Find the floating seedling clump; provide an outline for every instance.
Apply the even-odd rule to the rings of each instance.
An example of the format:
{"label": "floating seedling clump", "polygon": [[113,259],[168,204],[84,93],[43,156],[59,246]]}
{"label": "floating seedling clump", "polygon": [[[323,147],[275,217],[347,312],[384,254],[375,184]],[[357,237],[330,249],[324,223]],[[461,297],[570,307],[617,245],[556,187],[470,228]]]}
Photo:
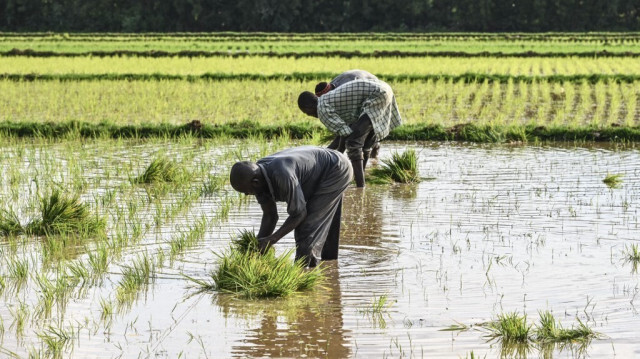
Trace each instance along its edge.
{"label": "floating seedling clump", "polygon": [[55,191],[50,195],[40,199],[40,207],[41,217],[28,224],[26,228],[26,232],[38,235],[48,235],[78,233],[90,235],[98,233],[104,230],[105,226],[105,220],[95,215],[91,214],[88,206],[81,202],[78,195],[69,196],[63,195],[59,191]]}
{"label": "floating seedling clump", "polygon": [[186,178],[186,174],[185,170],[174,162],[163,157],[160,157],[153,160],[146,169],[144,173],[132,180],[133,183],[138,184],[168,183],[174,182],[178,182]]}
{"label": "floating seedling clump", "polygon": [[321,282],[324,276],[322,267],[317,267],[306,270],[304,260],[290,261],[292,251],[288,251],[280,255],[276,255],[274,249],[270,249],[262,255],[258,250],[258,242],[254,234],[243,230],[238,239],[234,240],[230,249],[220,257],[218,268],[211,273],[211,281],[191,279],[204,290],[215,290],[230,293],[235,293],[247,298],[285,297],[294,293],[310,289]]}
{"label": "floating seedling clump", "polygon": [[621,186],[623,174],[607,174],[603,181],[609,188],[617,188]]}
{"label": "floating seedling clump", "polygon": [[417,168],[417,155],[415,150],[410,149],[401,154],[397,152],[393,154],[391,159],[382,160],[383,164],[381,168],[374,168],[371,172],[372,177],[371,181],[375,183],[388,183],[392,182],[405,183],[416,183],[420,181],[419,174]]}
{"label": "floating seedling clump", "polygon": [[447,331],[467,331],[474,327],[479,327],[487,331],[487,337],[491,340],[498,340],[504,345],[508,347],[516,345],[512,349],[525,349],[531,344],[548,344],[559,343],[563,344],[582,343],[587,343],[592,339],[597,338],[601,335],[596,332],[579,319],[578,324],[565,329],[549,311],[541,311],[539,314],[539,323],[535,325],[528,323],[526,315],[521,315],[516,312],[511,312],[498,315],[497,319],[487,322],[469,326],[462,324],[458,324],[442,330]]}

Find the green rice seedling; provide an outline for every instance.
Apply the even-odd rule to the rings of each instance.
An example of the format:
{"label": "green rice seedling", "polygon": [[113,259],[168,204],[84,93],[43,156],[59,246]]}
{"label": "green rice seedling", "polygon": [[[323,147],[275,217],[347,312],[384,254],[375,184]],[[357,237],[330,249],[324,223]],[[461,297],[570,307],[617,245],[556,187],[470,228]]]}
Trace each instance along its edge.
{"label": "green rice seedling", "polygon": [[138,184],[171,183],[180,181],[186,179],[187,174],[185,170],[174,162],[163,157],[158,157],[153,160],[146,169],[143,174],[131,180],[133,184]]}
{"label": "green rice seedling", "polygon": [[388,294],[384,294],[377,297],[374,295],[370,305],[366,307],[359,310],[364,313],[376,314],[380,314],[387,310],[387,308],[392,304],[388,300]]}
{"label": "green rice seedling", "polygon": [[82,252],[82,249],[85,245],[87,239],[83,235],[72,233],[62,233],[64,234],[50,235],[46,235],[41,239],[42,258],[43,264],[54,264],[59,262],[59,261],[72,259]]}
{"label": "green rice seedling", "polygon": [[0,275],[0,294],[2,294],[2,293],[6,287],[6,283],[5,278],[1,273]]}
{"label": "green rice seedling", "polygon": [[101,298],[100,300],[101,314],[101,318],[102,320],[106,320],[108,318],[112,317],[114,310],[113,306],[113,302],[107,299]]}
{"label": "green rice seedling", "polygon": [[14,258],[10,258],[7,263],[7,272],[8,276],[14,280],[18,287],[25,283],[28,278],[29,274],[29,262],[27,259],[21,260]]}
{"label": "green rice seedling", "polygon": [[41,332],[37,333],[37,335],[46,348],[47,357],[55,359],[63,358],[63,352],[68,349],[73,342],[74,333],[73,328],[69,331],[62,328],[57,328],[50,325],[46,329]]}
{"label": "green rice seedling", "polygon": [[609,174],[609,172],[603,180],[603,184],[604,183],[610,188],[619,188],[622,182],[621,178],[625,175],[621,174]]}
{"label": "green rice seedling", "polygon": [[635,244],[631,244],[628,248],[625,244],[624,257],[625,261],[635,262],[640,262],[640,252],[638,244],[633,243]]}
{"label": "green rice seedling", "polygon": [[220,204],[218,207],[218,211],[215,216],[215,219],[218,221],[226,220],[227,219],[231,209],[234,202],[232,198],[226,197]]}
{"label": "green rice seedling", "polygon": [[587,341],[598,336],[599,335],[579,319],[577,327],[572,327],[569,329],[563,328],[550,311],[539,312],[540,317],[539,324],[534,331],[536,341],[543,343],[556,342],[576,342]]}
{"label": "green rice seedling", "polygon": [[221,190],[226,182],[226,177],[217,175],[209,175],[205,181],[203,186],[201,190],[201,195],[207,197],[211,196]]}
{"label": "green rice seedling", "polygon": [[625,263],[631,263],[632,267],[632,273],[637,273],[640,262],[640,252],[638,244],[633,243],[628,248],[625,244],[625,249],[623,252],[623,259]]}
{"label": "green rice seedling", "polygon": [[100,232],[104,230],[106,223],[104,219],[91,214],[87,205],[81,202],[78,195],[69,196],[63,195],[60,191],[56,190],[50,195],[40,199],[40,206],[41,218],[33,221],[27,226],[27,232],[38,235],[49,235],[65,233],[75,233],[87,235],[92,235]]}
{"label": "green rice seedling", "polygon": [[109,258],[108,249],[105,244],[100,244],[92,251],[88,251],[88,260],[89,266],[91,270],[91,274],[94,278],[100,276],[106,272],[108,268],[109,262]]}
{"label": "green rice seedling", "polygon": [[24,233],[24,228],[20,223],[19,219],[15,213],[11,210],[0,209],[0,235],[5,236],[16,236]]}
{"label": "green rice seedling", "polygon": [[529,339],[532,325],[528,324],[526,314],[521,316],[516,312],[512,312],[498,315],[497,320],[488,323],[486,327],[490,332],[489,337],[496,338],[508,343],[527,343]]}
{"label": "green rice seedling", "polygon": [[400,154],[396,152],[393,154],[391,159],[386,160],[382,160],[383,166],[376,168],[371,171],[371,177],[370,182],[375,183],[387,183],[391,182],[408,183],[415,183],[420,181],[419,174],[417,168],[417,155],[415,150],[411,149]]}
{"label": "green rice seedling", "polygon": [[10,308],[9,311],[13,317],[13,321],[10,328],[15,328],[16,336],[22,336],[24,331],[24,327],[28,319],[30,313],[28,305],[23,302],[19,302],[16,308]]}
{"label": "green rice seedling", "polygon": [[211,272],[211,281],[189,278],[203,290],[216,290],[221,292],[237,294],[246,298],[286,297],[296,292],[310,289],[321,282],[324,277],[323,269],[319,267],[307,270],[302,260],[291,262],[290,257],[293,251],[289,251],[277,257],[273,248],[264,255],[252,251],[244,252],[232,248],[220,258],[220,262],[217,269]]}
{"label": "green rice seedling", "polygon": [[234,249],[242,253],[253,252],[258,252],[259,248],[258,246],[258,242],[256,234],[252,231],[246,230],[241,230],[239,234],[236,238],[232,240],[232,245]]}
{"label": "green rice seedling", "polygon": [[146,253],[135,258],[131,266],[124,267],[122,273],[122,277],[117,287],[116,298],[121,305],[132,301],[136,299],[138,291],[148,285],[155,275],[155,264]]}
{"label": "green rice seedling", "polygon": [[68,276],[73,279],[74,282],[79,283],[83,283],[83,284],[88,282],[91,276],[90,275],[89,270],[86,265],[83,261],[77,261],[68,263],[66,268],[68,272]]}
{"label": "green rice seedling", "polygon": [[193,247],[204,235],[206,231],[208,224],[206,217],[202,217],[185,231],[181,231],[177,236],[169,241],[170,247],[170,255],[171,259],[175,258],[178,254],[182,253],[185,249]]}

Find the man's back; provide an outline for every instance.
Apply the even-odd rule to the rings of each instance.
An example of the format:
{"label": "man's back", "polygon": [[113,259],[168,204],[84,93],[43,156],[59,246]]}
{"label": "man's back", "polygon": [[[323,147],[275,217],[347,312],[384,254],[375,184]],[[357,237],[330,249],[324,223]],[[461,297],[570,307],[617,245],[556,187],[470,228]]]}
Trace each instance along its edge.
{"label": "man's back", "polygon": [[374,75],[366,71],[362,70],[354,69],[356,70],[351,70],[344,72],[333,79],[330,83],[336,88],[337,88],[349,82],[356,80],[361,80],[378,81],[378,78]]}
{"label": "man's back", "polygon": [[284,150],[263,158],[256,162],[264,171],[267,178],[270,184],[274,200],[279,201],[286,201],[290,198],[291,192],[297,182],[300,186],[305,198],[310,198],[318,189],[320,183],[326,179],[337,166],[345,165],[348,166],[348,162],[344,156],[336,151],[324,148],[311,146],[303,146]]}

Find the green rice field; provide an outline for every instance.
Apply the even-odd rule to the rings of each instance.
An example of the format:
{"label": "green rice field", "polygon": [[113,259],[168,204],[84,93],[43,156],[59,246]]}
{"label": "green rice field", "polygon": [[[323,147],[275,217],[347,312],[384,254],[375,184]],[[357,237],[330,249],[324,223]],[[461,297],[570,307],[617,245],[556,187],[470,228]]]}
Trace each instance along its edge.
{"label": "green rice field", "polygon": [[[640,353],[638,323],[640,204],[640,33],[584,33],[506,34],[462,33],[334,34],[238,33],[110,34],[0,33],[0,320],[0,358],[145,358],[292,357],[329,358],[632,357]],[[235,192],[228,183],[229,168],[237,161],[257,159],[283,149],[301,145],[327,145],[330,135],[318,120],[304,115],[297,107],[298,94],[348,69],[370,70],[392,86],[404,122],[382,144],[380,155],[366,170],[369,177],[389,169],[393,158],[407,162],[406,178],[367,183],[366,189],[347,188],[344,199],[339,260],[324,262],[316,272],[302,269],[293,263],[294,234],[287,235],[267,254],[268,268],[257,253],[241,249],[239,237],[253,238],[261,223],[261,209],[253,197]],[[280,226],[286,217],[286,205],[279,204]]]}

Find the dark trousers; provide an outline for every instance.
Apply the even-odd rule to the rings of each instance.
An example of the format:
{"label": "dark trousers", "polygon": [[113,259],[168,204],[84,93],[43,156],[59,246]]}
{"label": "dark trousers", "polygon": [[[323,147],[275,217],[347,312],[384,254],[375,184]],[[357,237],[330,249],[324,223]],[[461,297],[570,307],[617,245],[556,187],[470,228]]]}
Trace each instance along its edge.
{"label": "dark trousers", "polygon": [[337,150],[340,152],[344,152],[346,148],[348,157],[352,160],[362,160],[365,156],[368,157],[374,147],[376,156],[380,145],[376,138],[371,121],[368,115],[364,114],[354,123],[349,125],[353,132],[347,137],[336,136],[328,148]]}

